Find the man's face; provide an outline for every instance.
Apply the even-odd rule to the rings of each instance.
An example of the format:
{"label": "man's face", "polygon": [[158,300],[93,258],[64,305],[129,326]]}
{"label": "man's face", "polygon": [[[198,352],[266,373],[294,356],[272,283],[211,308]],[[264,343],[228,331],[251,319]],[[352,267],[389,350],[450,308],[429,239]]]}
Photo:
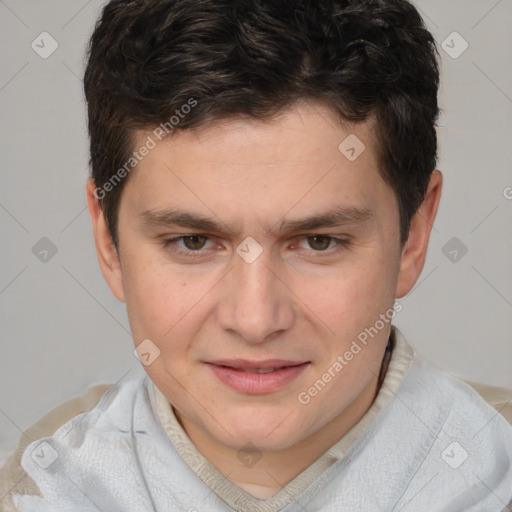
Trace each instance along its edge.
{"label": "man's face", "polygon": [[[294,107],[278,118],[263,122],[239,118],[180,132],[158,144],[139,164],[123,189],[118,222],[122,285],[135,345],[150,339],[149,352],[160,355],[144,369],[178,412],[182,422],[193,424],[221,444],[237,450],[249,441],[262,450],[281,450],[304,440],[336,418],[366,390],[375,385],[391,323],[378,321],[394,305],[400,266],[399,217],[395,195],[379,174],[374,136],[369,123],[342,127],[330,110],[317,104]],[[344,355],[370,326],[373,333],[349,361]],[[309,220],[339,212],[336,224],[323,222],[307,225]],[[250,366],[289,366],[276,372],[259,374]],[[340,151],[339,146],[350,135],[355,135],[367,148],[359,155],[352,136]],[[149,133],[140,133],[134,147],[144,144]],[[193,224],[195,218],[208,219],[211,225]]]}

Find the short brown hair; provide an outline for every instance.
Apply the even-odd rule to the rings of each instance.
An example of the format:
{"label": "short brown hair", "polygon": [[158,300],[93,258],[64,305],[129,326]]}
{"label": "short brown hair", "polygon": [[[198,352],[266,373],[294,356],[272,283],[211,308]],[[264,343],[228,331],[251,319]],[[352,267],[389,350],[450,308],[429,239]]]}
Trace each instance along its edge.
{"label": "short brown hair", "polygon": [[[434,40],[416,9],[405,0],[112,0],[106,4],[90,41],[84,83],[88,109],[91,172],[97,186],[101,188],[116,176],[133,154],[131,135],[134,130],[168,123],[178,110],[193,99],[195,105],[174,127],[179,130],[195,127],[209,121],[244,114],[263,120],[304,99],[322,101],[345,120],[359,122],[375,114],[382,177],[395,191],[399,209],[402,243],[407,239],[411,219],[422,201],[437,160],[436,122],[439,114],[437,95],[439,83],[438,55]],[[117,214],[125,178],[103,192],[100,202],[114,241],[117,246]]]}

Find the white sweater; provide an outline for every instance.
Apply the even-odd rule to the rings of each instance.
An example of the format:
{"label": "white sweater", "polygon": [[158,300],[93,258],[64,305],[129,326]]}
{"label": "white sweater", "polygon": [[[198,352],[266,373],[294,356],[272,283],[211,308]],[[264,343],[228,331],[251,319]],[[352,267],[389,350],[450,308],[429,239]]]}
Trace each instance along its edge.
{"label": "white sweater", "polygon": [[13,494],[12,501],[19,512],[98,511],[111,512],[170,511],[205,512],[215,511],[310,512],[398,511],[431,512],[501,512],[512,499],[512,426],[468,385],[420,360],[395,328],[393,355],[383,384],[372,407],[353,429],[313,464],[274,496],[261,501],[222,476],[195,448],[178,423],[169,404],[146,376],[112,386],[93,409],[69,420],[52,435],[38,439],[25,448],[20,464],[38,488],[39,494]]}

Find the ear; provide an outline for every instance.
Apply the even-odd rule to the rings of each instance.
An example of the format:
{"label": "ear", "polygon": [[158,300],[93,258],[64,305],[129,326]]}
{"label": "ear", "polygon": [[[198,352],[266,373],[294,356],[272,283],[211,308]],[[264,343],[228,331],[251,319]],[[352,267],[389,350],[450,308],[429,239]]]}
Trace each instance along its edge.
{"label": "ear", "polygon": [[442,187],[442,175],[438,170],[434,170],[431,176],[425,197],[418,210],[412,218],[408,238],[402,250],[402,254],[397,287],[397,298],[405,296],[413,287],[420,275],[424,266],[429,240],[432,228],[437,212],[440,200]]}
{"label": "ear", "polygon": [[124,302],[124,293],[122,283],[122,275],[120,262],[118,254],[114,244],[97,195],[95,194],[96,186],[93,179],[89,179],[86,188],[87,202],[89,211],[91,218],[95,243],[99,264],[103,275],[112,292],[118,300]]}

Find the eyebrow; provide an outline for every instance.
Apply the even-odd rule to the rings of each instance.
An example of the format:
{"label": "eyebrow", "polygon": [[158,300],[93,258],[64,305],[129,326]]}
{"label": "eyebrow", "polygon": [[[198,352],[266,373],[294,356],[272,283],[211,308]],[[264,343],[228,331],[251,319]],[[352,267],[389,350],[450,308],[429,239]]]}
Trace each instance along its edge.
{"label": "eyebrow", "polygon": [[[338,227],[350,224],[357,224],[369,220],[373,215],[372,210],[366,208],[348,207],[338,207],[319,214],[300,219],[287,220],[283,218],[267,231],[275,233],[280,233],[300,231],[306,231],[330,227]],[[220,233],[225,232],[232,232],[226,225],[212,218],[178,209],[167,209],[163,210],[146,210],[140,216],[144,225],[151,227],[168,227],[173,226]]]}

